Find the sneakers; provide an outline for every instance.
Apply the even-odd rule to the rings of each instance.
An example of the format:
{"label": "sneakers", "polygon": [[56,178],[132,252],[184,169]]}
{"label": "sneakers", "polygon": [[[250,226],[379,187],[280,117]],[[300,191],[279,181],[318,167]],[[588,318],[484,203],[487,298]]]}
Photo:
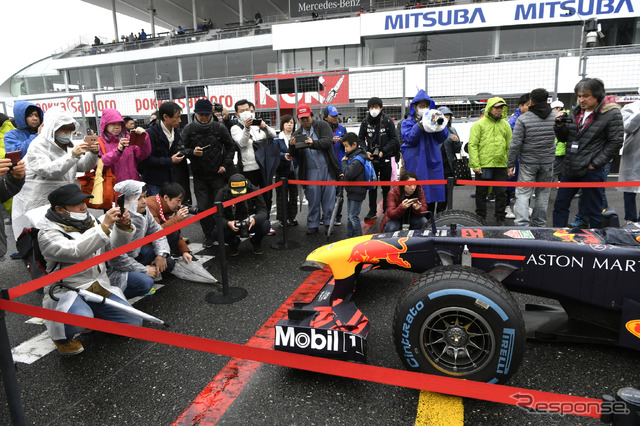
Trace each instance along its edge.
{"label": "sneakers", "polygon": [[314,235],[319,233],[319,231],[318,227],[314,228],[308,228],[306,232],[306,235]]}
{"label": "sneakers", "polygon": [[264,253],[264,252],[261,247],[261,242],[256,242],[252,237],[251,242],[253,249],[254,254],[261,255]]}
{"label": "sneakers", "polygon": [[297,220],[295,219],[289,219],[287,222],[288,226],[298,226],[299,224]]}
{"label": "sneakers", "polygon": [[337,220],[334,222],[334,226],[341,226],[342,224],[341,220]]}
{"label": "sneakers", "polygon": [[19,252],[15,252],[10,255],[10,258],[15,260],[20,259],[22,258],[21,254]]}
{"label": "sneakers", "polygon": [[207,249],[212,247],[214,244],[214,240],[212,235],[208,235],[205,239],[203,244],[203,248]]}
{"label": "sneakers", "polygon": [[268,233],[269,236],[272,236],[276,234],[276,231],[272,228],[271,227]]}
{"label": "sneakers", "polygon": [[507,206],[505,209],[505,214],[506,212],[505,218],[508,219],[515,219],[515,215],[512,210],[511,206]]}
{"label": "sneakers", "polygon": [[571,228],[580,228],[584,229],[588,228],[588,224],[583,221],[582,219],[578,218],[573,222],[569,224],[570,229]]}
{"label": "sneakers", "polygon": [[377,215],[376,212],[372,211],[368,211],[370,212],[365,216],[364,220],[367,221],[371,220],[375,220],[377,219]]}
{"label": "sneakers", "polygon": [[57,348],[60,354],[66,356],[71,356],[79,354],[84,351],[83,345],[75,339],[73,339],[66,343],[61,343],[53,341]]}

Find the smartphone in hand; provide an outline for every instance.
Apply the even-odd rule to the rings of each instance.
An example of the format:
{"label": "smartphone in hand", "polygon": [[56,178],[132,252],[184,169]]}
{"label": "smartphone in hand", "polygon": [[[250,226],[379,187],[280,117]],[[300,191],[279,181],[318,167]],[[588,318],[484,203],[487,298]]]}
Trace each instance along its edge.
{"label": "smartphone in hand", "polygon": [[145,140],[146,133],[141,134],[137,134],[134,130],[128,135],[129,141],[129,145],[132,146],[142,146]]}
{"label": "smartphone in hand", "polygon": [[125,206],[124,208],[125,200],[125,196],[126,195],[122,194],[118,196],[117,200],[117,204],[120,209],[120,214],[123,215],[125,211]]}
{"label": "smartphone in hand", "polygon": [[22,157],[21,153],[23,152],[20,150],[16,151],[8,152],[4,156],[12,161],[12,165],[16,165],[21,159]]}

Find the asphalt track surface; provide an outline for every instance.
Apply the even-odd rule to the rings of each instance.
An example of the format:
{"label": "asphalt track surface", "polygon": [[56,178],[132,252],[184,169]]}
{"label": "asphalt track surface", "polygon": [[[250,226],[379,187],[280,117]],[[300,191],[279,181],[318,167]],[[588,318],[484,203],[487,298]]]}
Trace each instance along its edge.
{"label": "asphalt track surface", "polygon": [[[76,357],[61,357],[55,351],[30,364],[17,364],[17,374],[28,424],[143,425],[172,424],[222,370],[227,377],[226,386],[238,395],[231,399],[223,392],[199,423],[242,424],[413,424],[424,419],[416,416],[420,393],[416,390],[261,364],[251,378],[239,383],[245,368],[223,370],[230,359],[226,357],[97,332],[79,336],[86,350]],[[306,206],[298,216],[302,226],[290,229],[290,239],[300,242],[301,247],[294,250],[274,250],[266,246],[281,239],[281,229],[276,226],[277,235],[264,239],[265,255],[254,255],[248,242],[242,243],[240,256],[227,261],[230,285],[247,289],[248,295],[244,300],[228,305],[209,304],[204,300],[207,294],[221,289],[220,285],[183,282],[172,276],[165,277],[162,288],[154,295],[143,298],[135,306],[170,323],[169,331],[241,344],[247,343],[310,274],[299,269],[308,253],[327,241],[323,235],[306,236],[304,222]],[[523,363],[508,384],[518,387],[595,398],[614,393],[618,388],[640,385],[639,353],[630,350],[594,345],[527,342]],[[358,282],[356,304],[371,321],[371,330],[368,341],[368,364],[403,369],[391,339],[393,312],[398,296],[416,275],[399,271],[372,271],[362,275]],[[597,419],[544,413],[535,415],[517,407],[464,398],[464,423],[470,425],[567,425],[601,424]],[[7,321],[12,348],[44,331],[44,326],[24,323],[28,317],[8,312]],[[29,280],[22,262],[6,258],[0,265],[2,288],[12,287]],[[454,208],[473,211],[472,187],[455,187]],[[621,193],[610,187],[607,191],[610,205],[623,212]],[[191,225],[182,232],[194,242],[203,242],[199,225]],[[33,293],[17,298],[17,302],[41,306],[41,295]],[[544,299],[516,294],[517,303],[550,302]],[[437,408],[442,424],[455,424],[448,417],[445,403]],[[205,264],[215,277],[221,278],[217,257]],[[5,403],[0,406],[0,424],[10,424],[10,415]],[[345,224],[334,230],[336,239],[345,237]],[[216,246],[201,253],[218,255]],[[549,213],[556,193],[552,189]],[[153,324],[145,323],[145,327],[163,329]],[[364,201],[362,217],[368,212]],[[7,401],[2,388],[0,400]],[[574,200],[572,215],[578,207]]]}

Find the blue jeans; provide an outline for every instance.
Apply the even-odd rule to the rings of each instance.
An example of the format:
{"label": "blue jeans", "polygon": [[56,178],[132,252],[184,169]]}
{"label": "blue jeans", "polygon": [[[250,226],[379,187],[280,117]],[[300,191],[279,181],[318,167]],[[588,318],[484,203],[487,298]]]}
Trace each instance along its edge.
{"label": "blue jeans", "polygon": [[[139,254],[136,260],[143,265],[147,266],[151,264],[157,256],[155,253],[152,245],[145,245],[147,246],[142,246]],[[175,265],[175,261],[170,257],[166,259],[167,263],[167,267],[165,271],[166,273],[170,273],[173,269]]]}
{"label": "blue jeans", "polygon": [[154,283],[154,279],[147,274],[135,271],[132,271],[127,273],[127,286],[123,293],[127,299],[147,294],[152,288]]}
{"label": "blue jeans", "polygon": [[[330,226],[330,221],[335,203],[335,196],[336,192],[335,187],[322,185],[307,185],[305,188],[305,195],[308,201],[308,205],[307,228],[318,228],[320,224]],[[306,179],[312,181],[334,181],[327,168],[323,169],[308,169]]]}
{"label": "blue jeans", "polygon": [[[68,313],[79,315],[92,318],[97,318],[131,325],[142,326],[142,319],[131,314],[121,311],[114,307],[99,303],[86,302],[79,295],[69,309]],[[66,343],[72,340],[75,334],[82,332],[85,328],[72,325],[65,324],[65,331],[66,339],[58,340],[57,343]],[[130,305],[125,301],[111,293],[108,299],[126,305]]]}
{"label": "blue jeans", "polygon": [[146,185],[147,189],[147,196],[151,196],[158,195],[160,191],[161,187],[160,186],[152,185],[147,183]]}
{"label": "blue jeans", "polygon": [[[427,223],[427,219],[423,216],[410,216],[409,221],[409,229],[413,230],[422,229]],[[383,232],[394,232],[400,230],[402,227],[402,221],[398,220],[389,220],[384,227]]]}
{"label": "blue jeans", "polygon": [[347,198],[348,217],[347,228],[347,238],[355,237],[362,235],[362,231],[360,219],[359,215],[360,216],[362,201],[351,200]]}
{"label": "blue jeans", "polygon": [[624,219],[628,221],[640,222],[640,217],[638,214],[636,204],[636,192],[624,192],[623,196],[625,215]]}
{"label": "blue jeans", "polygon": [[[554,206],[553,217],[553,227],[566,227],[568,224],[569,211],[572,199],[577,192],[582,189],[582,195],[580,199],[581,207],[580,214],[583,221],[588,221],[589,228],[601,228],[602,223],[603,200],[600,188],[559,188]],[[599,169],[588,169],[585,175],[581,177],[569,180],[564,176],[560,177],[562,182],[604,182],[605,178],[605,171],[603,167]]]}
{"label": "blue jeans", "polygon": [[[550,193],[550,188],[516,187],[516,202],[514,208],[515,219],[514,224],[518,226],[522,226],[545,227],[547,218],[546,216]],[[553,164],[529,164],[521,163],[518,178],[518,182],[551,182],[553,171]],[[529,220],[529,207],[531,196],[535,189],[535,200],[531,220]]]}

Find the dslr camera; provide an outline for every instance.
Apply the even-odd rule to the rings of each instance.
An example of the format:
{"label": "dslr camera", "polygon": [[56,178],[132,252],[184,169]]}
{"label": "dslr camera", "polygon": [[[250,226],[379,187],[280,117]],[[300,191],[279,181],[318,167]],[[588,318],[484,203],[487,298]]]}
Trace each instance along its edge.
{"label": "dslr camera", "polygon": [[248,217],[244,219],[244,220],[235,222],[235,227],[240,229],[239,230],[239,237],[242,238],[249,238],[249,234],[250,218]]}
{"label": "dslr camera", "polygon": [[198,214],[199,212],[199,208],[196,206],[192,206],[188,204],[187,204],[180,206],[182,207],[187,207],[188,209],[189,214],[194,215]]}
{"label": "dslr camera", "polygon": [[563,123],[561,124],[568,123],[572,123],[573,121],[573,120],[566,112],[562,115],[560,116],[555,119],[555,122],[558,124]]}

